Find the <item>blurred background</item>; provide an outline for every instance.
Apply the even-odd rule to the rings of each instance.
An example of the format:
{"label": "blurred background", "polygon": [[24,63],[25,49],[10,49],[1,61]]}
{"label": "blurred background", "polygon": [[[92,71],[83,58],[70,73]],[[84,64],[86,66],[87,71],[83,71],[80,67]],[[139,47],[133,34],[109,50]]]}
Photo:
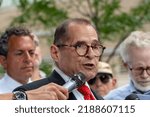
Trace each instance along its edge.
{"label": "blurred background", "polygon": [[[108,62],[112,67],[114,72],[114,76],[118,79],[118,85],[120,86],[126,84],[128,81],[127,71],[123,66],[117,49],[120,44],[132,31],[136,30],[149,31],[150,29],[150,0],[18,0],[0,0],[0,33],[4,32],[8,27],[13,26],[17,26],[22,25],[28,28],[35,33],[38,37],[40,41],[40,45],[42,49],[43,58],[43,62],[40,68],[47,73],[47,75],[51,73],[53,63],[49,53],[49,49],[50,45],[53,40],[53,35],[56,27],[63,21],[67,18],[73,18],[77,17],[89,19],[95,26],[98,32],[99,36],[103,43],[106,48],[103,56],[102,61]],[[0,65],[0,75],[2,76],[4,72]]]}

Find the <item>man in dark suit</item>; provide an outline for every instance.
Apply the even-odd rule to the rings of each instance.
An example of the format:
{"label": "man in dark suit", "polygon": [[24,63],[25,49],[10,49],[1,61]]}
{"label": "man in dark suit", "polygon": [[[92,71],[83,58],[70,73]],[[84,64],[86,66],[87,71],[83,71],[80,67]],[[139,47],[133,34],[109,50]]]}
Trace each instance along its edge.
{"label": "man in dark suit", "polygon": [[[75,18],[76,19],[71,19],[67,20],[59,26],[57,28],[55,32],[54,39],[54,41],[50,48],[51,57],[53,58],[55,65],[54,70],[51,75],[50,77],[25,85],[14,90],[20,90],[18,89],[25,90],[29,90],[34,89],[52,82],[60,85],[64,85],[73,75],[79,72],[81,72],[85,75],[86,81],[90,81],[89,80],[95,76],[98,70],[98,62],[103,52],[104,48],[100,41],[99,40],[98,35],[93,25],[87,20],[83,19]],[[87,83],[87,82],[82,86],[80,87],[78,88],[82,90],[75,89],[70,93],[69,94],[69,98],[67,99],[74,100],[92,100],[99,99],[99,96],[96,96],[96,94],[92,92]],[[90,92],[90,96],[88,97],[85,96],[84,92]]]}

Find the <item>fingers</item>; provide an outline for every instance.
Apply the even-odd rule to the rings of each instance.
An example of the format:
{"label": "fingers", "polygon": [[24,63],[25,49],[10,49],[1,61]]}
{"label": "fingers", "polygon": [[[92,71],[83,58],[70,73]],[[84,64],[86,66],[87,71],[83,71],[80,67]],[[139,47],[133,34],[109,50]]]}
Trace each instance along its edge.
{"label": "fingers", "polygon": [[68,94],[69,96],[68,90],[61,86],[57,84],[53,83],[49,83],[49,84],[43,86],[37,89],[28,91],[26,92],[28,96],[28,99],[33,100],[67,100],[68,98]]}
{"label": "fingers", "polygon": [[[60,100],[65,100],[68,99],[68,95],[70,95],[68,94],[68,90],[65,88],[59,85],[54,83],[50,83],[50,84],[48,84],[49,87],[48,87],[48,89],[50,92],[53,92],[53,95],[57,96],[58,99]],[[54,93],[56,93],[54,94]],[[56,94],[56,95],[55,94]]]}
{"label": "fingers", "polygon": [[58,100],[58,98],[55,92],[53,91],[49,91],[45,89],[45,86],[44,88],[42,87],[39,88],[34,90],[26,91],[27,95],[29,100]]}

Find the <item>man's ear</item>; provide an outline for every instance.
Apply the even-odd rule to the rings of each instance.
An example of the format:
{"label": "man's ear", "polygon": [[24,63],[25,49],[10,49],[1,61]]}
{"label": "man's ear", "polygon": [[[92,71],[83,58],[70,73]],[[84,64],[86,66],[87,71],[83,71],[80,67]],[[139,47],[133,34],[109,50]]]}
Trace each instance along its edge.
{"label": "man's ear", "polygon": [[0,55],[0,63],[3,67],[5,70],[7,67],[7,58],[4,56]]}
{"label": "man's ear", "polygon": [[117,79],[116,78],[112,78],[112,84],[115,89],[117,86]]}
{"label": "man's ear", "polygon": [[50,50],[51,58],[52,56],[53,60],[57,62],[59,60],[60,52],[59,54],[59,49],[56,45],[52,44],[54,45],[51,45]]}

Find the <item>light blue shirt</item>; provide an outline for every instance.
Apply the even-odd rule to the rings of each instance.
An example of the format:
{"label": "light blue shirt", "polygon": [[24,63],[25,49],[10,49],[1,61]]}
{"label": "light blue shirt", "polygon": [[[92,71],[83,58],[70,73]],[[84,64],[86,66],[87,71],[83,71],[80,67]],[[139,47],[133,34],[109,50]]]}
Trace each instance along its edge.
{"label": "light blue shirt", "polygon": [[110,93],[105,96],[104,99],[109,100],[125,100],[125,98],[129,95],[134,92],[139,98],[141,100],[150,100],[150,91],[144,92],[138,91],[134,86],[132,82],[132,81],[128,84],[118,88],[111,91],[110,92]]}

